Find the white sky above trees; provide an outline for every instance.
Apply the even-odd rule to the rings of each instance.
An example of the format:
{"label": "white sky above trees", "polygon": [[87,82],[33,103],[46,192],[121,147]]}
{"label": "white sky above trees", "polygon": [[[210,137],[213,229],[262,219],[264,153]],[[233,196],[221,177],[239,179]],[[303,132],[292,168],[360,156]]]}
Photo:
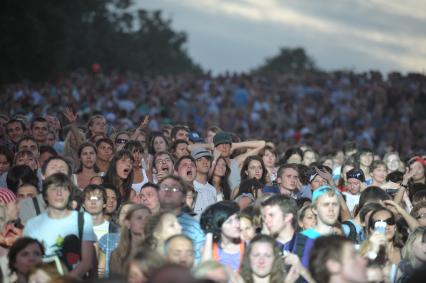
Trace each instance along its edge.
{"label": "white sky above trees", "polygon": [[417,0],[241,0],[134,0],[137,7],[153,10],[162,9],[164,17],[172,20],[172,25],[175,30],[187,32],[188,38],[187,49],[190,56],[206,70],[212,70],[215,75],[227,71],[249,71],[263,63],[265,58],[275,56],[281,47],[303,47],[315,61],[317,66],[325,70],[348,69],[359,71],[374,69],[387,73],[395,70],[404,72],[411,71],[426,73],[426,1]]}

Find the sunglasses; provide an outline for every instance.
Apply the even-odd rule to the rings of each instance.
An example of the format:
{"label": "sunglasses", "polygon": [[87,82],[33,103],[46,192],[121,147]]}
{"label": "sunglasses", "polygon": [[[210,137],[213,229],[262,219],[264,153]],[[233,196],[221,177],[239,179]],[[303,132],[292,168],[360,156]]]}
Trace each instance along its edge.
{"label": "sunglasses", "polygon": [[128,142],[128,140],[126,139],[117,139],[116,142],[116,144],[124,144]]}
{"label": "sunglasses", "polygon": [[371,228],[375,227],[375,223],[380,222],[386,222],[387,225],[395,225],[396,223],[395,219],[392,217],[386,219],[380,220],[381,219],[372,221],[372,222]]}

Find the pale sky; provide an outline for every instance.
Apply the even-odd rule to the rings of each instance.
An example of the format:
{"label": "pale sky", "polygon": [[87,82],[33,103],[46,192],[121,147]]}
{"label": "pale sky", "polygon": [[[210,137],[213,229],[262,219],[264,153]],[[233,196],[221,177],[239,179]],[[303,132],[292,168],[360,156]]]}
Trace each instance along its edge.
{"label": "pale sky", "polygon": [[303,47],[321,69],[327,70],[348,69],[359,71],[374,69],[387,73],[395,70],[404,72],[411,71],[426,73],[426,1],[422,0],[295,0],[291,1],[279,0],[134,0],[137,6],[149,10],[162,10],[164,17],[172,20],[172,27],[176,30],[186,32],[188,36],[187,49],[190,56],[206,70],[211,70],[216,74],[228,71],[248,71],[262,64],[266,58],[277,55],[280,47]]}

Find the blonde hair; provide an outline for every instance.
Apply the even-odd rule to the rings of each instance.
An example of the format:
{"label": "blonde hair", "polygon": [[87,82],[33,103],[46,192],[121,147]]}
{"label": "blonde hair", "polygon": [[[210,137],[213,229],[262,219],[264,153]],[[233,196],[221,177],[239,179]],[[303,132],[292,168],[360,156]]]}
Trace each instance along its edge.
{"label": "blonde hair", "polygon": [[423,237],[423,235],[426,231],[425,227],[418,227],[410,234],[402,250],[402,257],[409,262],[412,267],[415,267],[418,260],[415,255],[414,250],[414,243],[419,237]]}

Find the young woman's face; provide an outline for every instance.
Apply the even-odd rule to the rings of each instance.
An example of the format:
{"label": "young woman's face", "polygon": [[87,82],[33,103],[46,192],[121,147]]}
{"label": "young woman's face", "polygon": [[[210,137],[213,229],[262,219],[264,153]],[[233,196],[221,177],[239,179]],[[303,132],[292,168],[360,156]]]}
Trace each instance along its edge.
{"label": "young woman's face", "polygon": [[116,165],[116,171],[119,178],[125,180],[123,179],[127,179],[133,168],[133,160],[126,156],[123,156],[121,159],[117,160]]}
{"label": "young woman's face", "polygon": [[246,172],[248,180],[249,179],[255,178],[255,179],[259,180],[262,178],[263,170],[262,163],[257,160],[251,160],[249,163]]}
{"label": "young woman's face", "polygon": [[117,208],[117,197],[116,193],[112,190],[107,188],[108,189],[105,189],[107,197],[106,208],[106,212],[107,214],[111,214],[114,213]]}
{"label": "young woman's face", "polygon": [[[376,222],[377,221],[385,221],[392,218],[394,219],[393,215],[391,215],[391,213],[387,211],[383,210],[384,211],[380,211],[374,214],[371,219],[372,223]],[[395,223],[392,225],[386,224],[385,235],[387,240],[390,241],[394,238],[396,230],[396,226]],[[370,228],[373,229],[375,228]]]}
{"label": "young woman's face", "polygon": [[140,149],[136,148],[135,147],[132,151],[132,155],[134,160],[134,164],[135,166],[139,166],[141,165],[142,157],[142,153]]}
{"label": "young woman's face", "polygon": [[154,151],[157,152],[163,151],[167,151],[167,144],[162,136],[158,136],[154,138],[153,147],[154,147]]}
{"label": "young woman's face", "polygon": [[262,158],[264,163],[267,168],[273,168],[275,165],[276,159],[276,155],[270,151],[268,150],[266,150]]}
{"label": "young woman's face", "polygon": [[410,165],[410,171],[414,171],[414,174],[412,178],[414,182],[415,181],[420,180],[424,178],[425,176],[424,168],[422,164],[419,162],[415,162]]}
{"label": "young woman's face", "polygon": [[18,273],[22,274],[27,275],[31,268],[35,266],[36,264],[41,263],[42,256],[42,252],[40,246],[36,243],[32,243],[28,245],[23,249],[17,253],[15,262],[14,266],[16,269]]}
{"label": "young woman's face", "polygon": [[5,155],[1,154],[0,155],[0,174],[7,172],[9,169],[11,164],[10,164]]}
{"label": "young woman's face", "polygon": [[214,171],[214,175],[220,177],[221,177],[225,176],[226,172],[226,161],[222,158],[217,161],[216,166]]}
{"label": "young woman's face", "polygon": [[250,220],[244,217],[241,217],[240,219],[241,237],[242,240],[248,242],[255,236],[255,228]]}
{"label": "young woman's face", "polygon": [[295,163],[296,164],[300,164],[302,161],[302,159],[300,155],[298,154],[292,154],[287,161],[287,164]]}
{"label": "young woman's face", "polygon": [[89,168],[93,168],[95,164],[96,160],[96,154],[95,149],[91,146],[87,146],[82,149],[81,154],[80,156],[83,167]]}
{"label": "young woman's face", "polygon": [[130,230],[132,234],[142,236],[140,235],[144,235],[144,227],[146,223],[147,219],[151,214],[150,213],[147,209],[139,209],[135,211],[131,215],[130,219],[126,220],[126,224],[128,229]]}
{"label": "young woman's face", "polygon": [[370,152],[366,152],[360,155],[360,163],[362,166],[369,167],[371,164],[373,160],[373,154]]}
{"label": "young woman's face", "polygon": [[387,169],[385,165],[379,165],[379,166],[375,168],[372,172],[372,176],[373,180],[374,180],[378,183],[380,183],[380,184],[385,182],[387,174]]}
{"label": "young woman's face", "polygon": [[240,226],[240,220],[236,213],[234,214],[228,218],[222,225],[221,232],[222,230],[222,236],[225,236],[230,239],[236,239],[240,238],[241,233]]}
{"label": "young woman's face", "polygon": [[309,151],[305,152],[305,153],[303,157],[303,164],[307,166],[309,166],[311,163],[316,162],[316,157],[314,153],[315,152]]}
{"label": "young woman's face", "polygon": [[421,235],[417,237],[413,244],[413,248],[414,254],[418,261],[423,262],[421,263],[426,263],[426,243],[423,243],[422,241],[422,237]]}
{"label": "young woman's face", "polygon": [[168,213],[164,215],[163,216],[159,224],[159,235],[158,235],[161,239],[165,240],[172,236],[179,234],[182,232],[182,227],[179,223],[178,220],[174,214]]}
{"label": "young woman's face", "polygon": [[274,255],[273,248],[270,243],[261,242],[257,242],[253,244],[249,257],[250,265],[253,275],[257,277],[263,278],[267,276],[271,273],[274,261]]}
{"label": "young woman's face", "polygon": [[299,222],[299,226],[304,230],[306,230],[315,227],[317,223],[316,218],[311,208],[307,208],[305,211],[304,216]]}
{"label": "young woman's face", "polygon": [[390,172],[397,171],[399,167],[400,159],[398,155],[394,154],[390,154],[387,159],[387,160],[386,164],[387,168]]}

